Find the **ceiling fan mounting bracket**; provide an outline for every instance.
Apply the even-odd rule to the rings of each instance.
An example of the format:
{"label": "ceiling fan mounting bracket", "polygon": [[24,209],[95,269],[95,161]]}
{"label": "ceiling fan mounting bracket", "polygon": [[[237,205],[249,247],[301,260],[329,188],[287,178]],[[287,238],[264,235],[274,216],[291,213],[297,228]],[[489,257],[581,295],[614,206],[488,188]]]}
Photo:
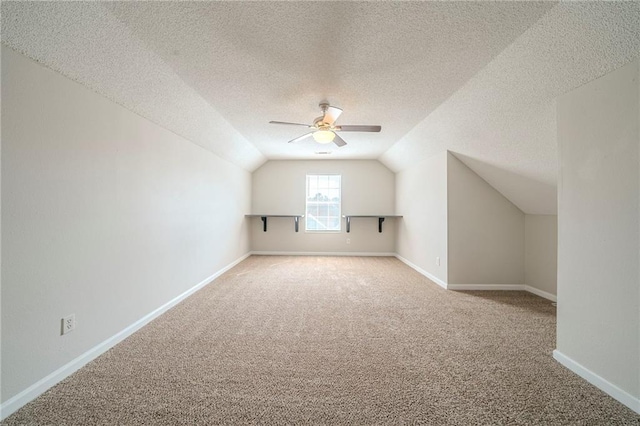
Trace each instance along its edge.
{"label": "ceiling fan mounting bracket", "polygon": [[321,101],[319,104],[319,106],[321,110],[323,113],[324,114],[327,110],[330,105],[327,101]]}

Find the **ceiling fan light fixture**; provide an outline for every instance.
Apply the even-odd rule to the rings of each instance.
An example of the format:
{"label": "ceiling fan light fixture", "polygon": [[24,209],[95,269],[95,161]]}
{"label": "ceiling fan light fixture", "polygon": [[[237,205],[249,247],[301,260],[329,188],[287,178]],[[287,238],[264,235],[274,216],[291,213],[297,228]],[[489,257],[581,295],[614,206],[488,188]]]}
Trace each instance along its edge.
{"label": "ceiling fan light fixture", "polygon": [[330,143],[334,140],[335,136],[335,135],[332,131],[328,130],[319,130],[313,133],[313,137],[315,141],[321,144],[326,144]]}

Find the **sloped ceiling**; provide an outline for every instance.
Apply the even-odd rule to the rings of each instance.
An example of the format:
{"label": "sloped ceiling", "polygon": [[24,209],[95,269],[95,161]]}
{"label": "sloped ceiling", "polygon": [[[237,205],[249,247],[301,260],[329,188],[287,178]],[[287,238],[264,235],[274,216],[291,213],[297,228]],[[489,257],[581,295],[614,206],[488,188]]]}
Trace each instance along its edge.
{"label": "sloped ceiling", "polygon": [[640,56],[640,2],[616,3],[601,2],[597,3],[560,3],[525,32],[394,145],[381,157],[381,161],[394,170],[399,170],[419,164],[421,160],[445,149],[449,150],[526,213],[555,214],[557,210],[557,172],[558,168],[555,99],[560,95],[616,69]]}
{"label": "sloped ceiling", "polygon": [[[640,3],[466,2],[2,2],[2,42],[243,168],[253,171],[268,159],[317,159],[316,150],[332,150],[328,158],[377,158],[394,171],[402,171],[447,148],[527,213],[556,213],[557,152],[555,130],[555,98],[640,56]],[[270,125],[269,120],[309,123],[319,114],[318,104],[322,99],[344,109],[338,124],[381,124],[384,130],[378,134],[342,133],[349,145],[341,148],[318,145],[311,140],[287,145],[287,141],[305,132],[304,128]]]}

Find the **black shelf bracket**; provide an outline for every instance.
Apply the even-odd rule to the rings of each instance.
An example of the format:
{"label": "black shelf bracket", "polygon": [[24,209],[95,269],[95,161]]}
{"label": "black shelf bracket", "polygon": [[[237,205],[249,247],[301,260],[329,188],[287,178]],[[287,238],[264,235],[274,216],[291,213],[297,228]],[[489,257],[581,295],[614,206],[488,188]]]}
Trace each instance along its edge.
{"label": "black shelf bracket", "polygon": [[346,232],[349,233],[351,228],[351,217],[362,218],[378,218],[378,232],[382,234],[383,223],[387,217],[396,218],[400,218],[403,216],[397,215],[383,215],[385,216],[377,215],[343,215],[346,221]]}
{"label": "black shelf bracket", "polygon": [[290,217],[294,218],[294,225],[295,232],[299,232],[299,226],[300,218],[305,216],[303,215],[281,215],[273,214],[275,215],[255,214],[248,214],[244,217],[259,217],[263,223],[263,232],[267,232],[268,222],[268,217],[275,217],[286,218]]}

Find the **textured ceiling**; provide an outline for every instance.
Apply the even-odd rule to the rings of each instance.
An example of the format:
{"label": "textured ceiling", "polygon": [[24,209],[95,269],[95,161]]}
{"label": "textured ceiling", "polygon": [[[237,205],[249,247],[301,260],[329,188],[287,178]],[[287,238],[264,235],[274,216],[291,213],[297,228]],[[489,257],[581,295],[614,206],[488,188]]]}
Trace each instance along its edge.
{"label": "textured ceiling", "polygon": [[268,124],[269,120],[310,123],[321,114],[317,104],[324,99],[345,110],[338,124],[380,124],[384,128],[381,134],[342,134],[349,144],[340,150],[331,144],[332,158],[377,158],[540,17],[552,4],[472,3],[278,2],[148,3],[113,3],[106,6],[141,40],[168,63],[182,79],[197,91],[268,158],[312,158],[319,146],[311,140],[293,145],[285,142],[307,131],[304,127],[281,127]]}
{"label": "textured ceiling", "polygon": [[553,214],[557,211],[557,173],[558,169],[555,98],[575,88],[640,57],[640,2],[561,3],[550,11],[409,132],[379,159],[395,171],[417,164],[424,159],[447,148],[526,213]]}
{"label": "textured ceiling", "polygon": [[337,124],[380,124],[384,128],[380,134],[342,133],[349,144],[344,148],[330,147],[332,154],[323,158],[377,158],[397,172],[447,148],[527,213],[555,213],[557,154],[555,130],[555,97],[640,56],[640,3],[463,2],[2,2],[2,42],[247,170],[254,170],[267,159],[315,158],[315,151],[328,149],[309,140],[294,145],[285,143],[307,129],[267,124],[269,120],[308,122],[319,115],[318,102],[324,99],[345,110]]}

